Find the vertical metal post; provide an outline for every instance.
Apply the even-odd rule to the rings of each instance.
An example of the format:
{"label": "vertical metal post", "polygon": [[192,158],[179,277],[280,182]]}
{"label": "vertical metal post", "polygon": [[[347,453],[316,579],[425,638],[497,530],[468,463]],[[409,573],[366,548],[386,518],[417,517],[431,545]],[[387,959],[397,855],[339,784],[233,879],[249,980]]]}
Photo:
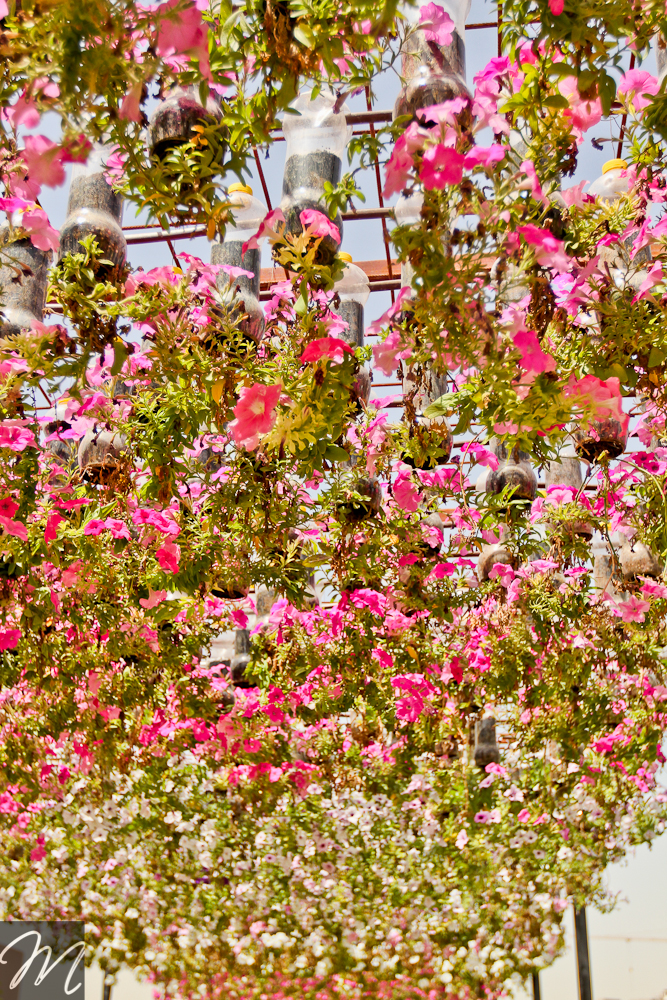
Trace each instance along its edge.
{"label": "vertical metal post", "polygon": [[578,976],[579,996],[580,1000],[593,1000],[587,927],[585,907],[574,911],[575,931]]}
{"label": "vertical metal post", "polygon": [[106,975],[103,981],[103,993],[102,1000],[111,1000],[112,988],[112,982],[107,980]]}
{"label": "vertical metal post", "polygon": [[532,972],[532,982],[533,1000],[541,1000],[541,996],[539,976],[539,972]]}

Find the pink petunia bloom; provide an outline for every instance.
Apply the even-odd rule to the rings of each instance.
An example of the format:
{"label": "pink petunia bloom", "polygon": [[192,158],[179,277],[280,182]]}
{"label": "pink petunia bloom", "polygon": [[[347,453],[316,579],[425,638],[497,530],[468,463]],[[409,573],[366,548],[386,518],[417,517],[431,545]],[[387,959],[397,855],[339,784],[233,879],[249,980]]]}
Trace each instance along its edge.
{"label": "pink petunia bloom", "polygon": [[59,512],[55,511],[48,516],[44,533],[44,538],[46,543],[53,541],[57,538],[58,526],[64,519],[62,515]]}
{"label": "pink petunia bloom", "polygon": [[187,54],[198,60],[201,75],[207,77],[210,73],[208,44],[208,28],[195,4],[185,9],[174,11],[180,4],[180,0],[168,0],[157,9],[161,18],[158,29],[156,48],[158,55],[165,57],[183,54]]}
{"label": "pink petunia bloom", "polygon": [[0,650],[15,648],[22,635],[21,629],[16,628],[14,629],[0,629]]}
{"label": "pink petunia bloom", "polygon": [[543,266],[562,271],[567,271],[572,263],[564,250],[563,241],[557,239],[548,231],[529,223],[517,228],[517,233],[523,236],[527,243],[533,246],[537,261]]}
{"label": "pink petunia bloom", "polygon": [[482,166],[488,169],[492,169],[505,158],[507,152],[507,148],[499,144],[494,144],[489,147],[475,147],[465,155],[464,162],[465,169],[471,169],[477,166]]}
{"label": "pink petunia bloom", "polygon": [[461,850],[465,847],[469,840],[469,837],[465,829],[461,829],[458,834],[455,843],[457,849]]}
{"label": "pink petunia bloom", "polygon": [[633,595],[626,602],[620,602],[617,606],[617,613],[624,622],[635,622],[642,623],[645,619],[645,614],[650,608],[650,603],[642,600]]}
{"label": "pink petunia bloom", "polygon": [[554,358],[549,354],[543,351],[534,331],[521,330],[513,336],[514,346],[520,351],[522,365],[527,371],[536,374],[556,370],[556,363]]}
{"label": "pink petunia bloom", "polygon": [[549,0],[549,6],[552,16],[559,16],[563,13],[564,7],[564,0]]}
{"label": "pink petunia bloom", "polygon": [[423,108],[417,109],[416,114],[417,118],[424,122],[435,122],[452,126],[456,125],[457,117],[461,111],[467,107],[469,103],[469,98],[461,96],[435,105],[429,105]]}
{"label": "pink petunia bloom", "polygon": [[142,118],[142,113],[140,105],[143,89],[143,79],[134,85],[127,93],[122,102],[118,114],[119,119],[137,122],[141,122]]}
{"label": "pink petunia bloom", "polygon": [[420,8],[419,22],[426,39],[442,46],[451,45],[452,37],[455,26],[451,18],[444,8],[431,2]]}
{"label": "pink petunia bloom", "polygon": [[108,529],[104,521],[99,519],[93,519],[88,522],[84,528],[84,536],[98,536]]}
{"label": "pink petunia bloom", "polygon": [[340,244],[341,240],[340,232],[338,228],[328,217],[318,210],[306,209],[300,213],[299,219],[303,227],[308,230],[308,234],[320,238],[331,237],[336,243]]}
{"label": "pink petunia bloom", "polygon": [[28,202],[21,198],[13,197],[7,198],[0,198],[0,209],[9,213],[12,213],[29,207],[29,202]]}
{"label": "pink petunia bloom", "polygon": [[148,610],[152,609],[165,600],[167,596],[167,590],[162,590],[154,591],[149,588],[149,598],[140,598],[139,603],[142,607]]}
{"label": "pink petunia bloom", "polygon": [[660,89],[660,85],[656,77],[645,71],[637,69],[632,69],[624,74],[620,81],[617,89],[619,94],[626,94],[637,112],[649,106],[651,102],[649,98],[656,95]]}
{"label": "pink petunia bloom", "polygon": [[282,229],[284,228],[286,222],[285,217],[281,209],[277,208],[267,214],[260,225],[258,232],[243,244],[242,249],[242,254],[244,254],[250,249],[260,249],[259,240],[267,236],[271,242],[280,238]]}
{"label": "pink petunia bloom", "polygon": [[0,500],[0,515],[11,518],[19,508],[19,504],[9,496],[6,497]]}
{"label": "pink petunia bloom", "polygon": [[164,542],[162,546],[157,550],[156,555],[157,560],[161,568],[167,572],[177,573],[179,568],[179,563],[181,551],[179,545],[173,542]]}
{"label": "pink petunia bloom", "polygon": [[334,337],[324,337],[310,343],[305,349],[301,356],[301,361],[305,363],[310,362],[315,362],[323,358],[327,358],[335,361],[338,363],[342,363],[345,353],[353,353],[351,346],[341,339]]}
{"label": "pink petunia bloom", "polygon": [[392,488],[392,494],[398,506],[407,511],[413,512],[418,509],[422,499],[422,495],[408,475],[404,476],[400,475],[395,482]]}
{"label": "pink petunia bloom", "polygon": [[0,515],[0,525],[8,535],[20,538],[23,541],[27,541],[28,538],[26,525],[22,523]]}
{"label": "pink petunia bloom", "polygon": [[424,154],[420,171],[420,178],[427,190],[436,189],[443,189],[446,185],[459,183],[462,178],[465,157],[453,149],[440,143],[433,147],[429,148]]}
{"label": "pink petunia bloom", "polygon": [[661,283],[664,279],[663,267],[661,261],[656,261],[641,284],[636,296],[633,299],[633,303],[641,299],[647,295],[655,285]]}
{"label": "pink petunia bloom", "polygon": [[646,596],[650,596],[656,598],[667,598],[667,586],[652,580],[643,578],[643,582],[642,591]]}
{"label": "pink petunia bloom", "polygon": [[22,227],[28,232],[32,244],[43,251],[51,250],[57,251],[59,247],[59,233],[50,224],[45,211],[39,207],[23,213],[21,223]]}
{"label": "pink petunia bloom", "polygon": [[25,89],[14,105],[3,109],[2,113],[2,117],[9,121],[15,130],[22,126],[28,129],[33,129],[39,124],[41,115],[32,97],[27,97]]}
{"label": "pink petunia bloom", "polygon": [[282,386],[278,384],[268,386],[257,383],[249,387],[242,387],[239,401],[234,410],[235,420],[229,425],[237,444],[244,447],[248,450],[253,450],[257,447],[260,435],[267,433],[273,426],[276,420],[275,409],[282,391]]}
{"label": "pink petunia bloom", "polygon": [[565,189],[561,191],[561,196],[568,207],[583,207],[588,201],[592,200],[590,196],[583,194],[583,188],[588,182],[584,180],[577,185]]}
{"label": "pink petunia bloom", "polygon": [[34,433],[19,420],[7,420],[0,423],[0,448],[7,448],[16,452],[21,452],[27,447],[31,446],[36,447],[36,443]]}
{"label": "pink petunia bloom", "polygon": [[396,716],[400,721],[411,723],[417,720],[421,714],[424,708],[424,702],[422,698],[419,694],[412,694],[397,700]]}
{"label": "pink petunia bloom", "polygon": [[495,134],[504,133],[509,133],[510,126],[505,117],[498,112],[497,102],[493,96],[478,89],[475,93],[472,108],[472,113],[476,119],[476,131],[488,126],[492,128]]}
{"label": "pink petunia bloom", "polygon": [[396,142],[390,158],[385,167],[385,185],[383,192],[385,197],[401,192],[407,185],[414,167],[414,155],[416,151],[422,148],[426,140],[428,134],[417,122],[412,122]]}
{"label": "pink petunia bloom", "polygon": [[21,154],[27,166],[30,182],[39,186],[57,187],[65,182],[65,173],[63,165],[63,151],[61,147],[43,135],[27,136],[25,140],[25,147]]}
{"label": "pink petunia bloom", "polygon": [[107,518],[105,522],[105,526],[111,533],[113,538],[118,539],[124,539],[129,541],[131,538],[128,527],[122,520],[111,518]]}
{"label": "pink petunia bloom", "polygon": [[592,407],[594,415],[593,419],[604,419],[610,416],[615,417],[622,425],[626,432],[629,422],[629,415],[624,413],[622,409],[622,397],[620,393],[620,385],[618,377],[612,377],[604,381],[592,375],[587,375],[577,381],[572,374],[564,393],[565,398],[570,398],[581,404]]}
{"label": "pink petunia bloom", "polygon": [[571,120],[575,135],[580,141],[583,137],[583,133],[600,122],[602,115],[602,106],[599,98],[588,99],[580,96],[577,85],[577,77],[569,76],[562,79],[558,86],[561,95],[568,100],[569,108],[565,112],[565,116]]}

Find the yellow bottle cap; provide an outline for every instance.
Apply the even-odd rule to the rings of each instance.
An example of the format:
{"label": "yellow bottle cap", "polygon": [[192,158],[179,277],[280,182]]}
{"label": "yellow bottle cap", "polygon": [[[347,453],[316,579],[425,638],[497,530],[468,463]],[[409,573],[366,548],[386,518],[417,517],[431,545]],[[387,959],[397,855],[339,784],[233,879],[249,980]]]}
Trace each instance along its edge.
{"label": "yellow bottle cap", "polygon": [[228,193],[230,194],[238,192],[250,195],[254,194],[252,188],[248,186],[237,182],[232,184],[228,188]]}
{"label": "yellow bottle cap", "polygon": [[603,165],[602,170],[603,175],[610,171],[614,169],[628,169],[628,162],[621,158],[616,158],[608,161]]}
{"label": "yellow bottle cap", "polygon": [[346,252],[338,252],[338,258],[346,263],[353,263],[353,259],[352,255]]}

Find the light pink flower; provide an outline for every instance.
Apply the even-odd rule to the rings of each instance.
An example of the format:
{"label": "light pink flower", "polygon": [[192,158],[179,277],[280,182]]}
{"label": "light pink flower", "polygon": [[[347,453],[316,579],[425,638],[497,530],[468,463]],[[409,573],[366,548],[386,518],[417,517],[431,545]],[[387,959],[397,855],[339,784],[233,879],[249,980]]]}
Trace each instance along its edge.
{"label": "light pink flower", "polygon": [[180,5],[180,0],[168,0],[156,9],[161,19],[158,28],[156,48],[157,54],[164,57],[182,54],[187,54],[198,60],[201,75],[206,77],[210,75],[208,44],[208,28],[195,4],[183,10],[173,10]]}
{"label": "light pink flower", "polygon": [[270,242],[274,242],[281,238],[281,234],[286,222],[285,217],[281,209],[277,208],[267,214],[260,225],[258,232],[242,245],[242,254],[244,254],[250,249],[259,249],[260,245],[259,240],[265,237],[269,238]]}
{"label": "light pink flower", "polygon": [[5,533],[15,537],[17,537],[23,541],[27,541],[27,529],[25,524],[0,515],[0,526],[4,529]]}
{"label": "light pink flower", "polygon": [[124,98],[118,113],[119,119],[141,122],[142,118],[140,103],[143,90],[143,80],[139,80],[128,92]]}
{"label": "light pink flower", "polygon": [[84,535],[89,536],[97,536],[107,530],[107,527],[104,521],[99,519],[93,519],[88,522],[84,528]]}
{"label": "light pink flower", "polygon": [[655,581],[643,578],[644,580],[642,588],[642,592],[647,596],[658,598],[667,598],[667,586],[664,585]]}
{"label": "light pink flower", "polygon": [[140,598],[139,603],[141,606],[148,610],[152,609],[165,600],[167,596],[167,590],[162,590],[154,591],[149,588],[149,598]]}
{"label": "light pink flower", "polygon": [[453,149],[439,143],[434,147],[430,147],[424,154],[420,171],[420,177],[426,189],[442,189],[449,184],[456,184],[461,182],[465,157]]}
{"label": "light pink flower", "polygon": [[392,494],[398,506],[405,510],[413,512],[417,510],[421,502],[422,495],[416,487],[409,475],[400,475],[395,482],[392,488]]}
{"label": "light pink flower", "polygon": [[637,294],[633,299],[633,303],[645,297],[651,290],[654,286],[662,282],[664,278],[664,273],[661,261],[656,261],[642,283]]}
{"label": "light pink flower", "polygon": [[63,166],[63,149],[43,135],[25,137],[25,147],[22,152],[22,156],[27,166],[29,179],[32,184],[56,187],[62,184],[65,180],[65,172]]}
{"label": "light pink flower", "polygon": [[554,237],[549,231],[529,223],[519,227],[517,231],[534,249],[537,261],[543,266],[560,271],[567,271],[572,263],[565,251],[563,242]]}
{"label": "light pink flower", "polygon": [[235,420],[231,423],[230,428],[237,444],[244,447],[248,450],[253,450],[257,447],[260,435],[267,433],[273,426],[276,420],[275,409],[283,387],[279,384],[267,386],[257,383],[249,387],[242,387],[239,401],[234,410]]}
{"label": "light pink flower", "polygon": [[621,602],[616,606],[623,622],[644,622],[645,618],[645,614],[650,608],[650,603],[642,600],[633,595],[627,601]]}
{"label": "light pink flower", "polygon": [[648,72],[637,69],[632,69],[624,74],[620,81],[617,89],[619,94],[626,94],[637,112],[650,105],[651,101],[646,99],[657,94],[660,88],[658,80]]}
{"label": "light pink flower", "polygon": [[561,195],[565,203],[568,207],[582,207],[586,204],[587,200],[592,200],[590,196],[583,194],[583,188],[587,183],[586,179],[577,185],[565,189],[561,191]]}
{"label": "light pink flower", "polygon": [[604,381],[592,375],[587,375],[577,381],[572,374],[564,393],[565,398],[570,398],[584,405],[593,407],[594,419],[604,419],[610,416],[615,417],[622,425],[626,432],[629,424],[629,415],[624,413],[622,409],[622,397],[620,391],[620,383],[618,377],[612,377]]}
{"label": "light pink flower", "polygon": [[27,97],[25,89],[14,105],[3,109],[2,116],[7,119],[15,130],[22,125],[27,129],[33,129],[39,124],[41,116],[32,97]]}
{"label": "light pink flower", "polygon": [[310,209],[305,209],[299,214],[300,221],[303,227],[308,230],[309,235],[321,238],[329,236],[337,243],[340,244],[341,240],[340,232],[338,228],[328,217],[318,210]]}
{"label": "light pink flower", "polygon": [[315,362],[323,358],[327,358],[335,361],[338,363],[342,363],[345,353],[353,353],[351,346],[343,340],[335,337],[324,337],[310,343],[305,349],[301,356],[301,361],[305,363],[310,362]]}
{"label": "light pink flower", "polygon": [[565,112],[565,116],[571,120],[576,137],[581,141],[584,132],[600,122],[602,115],[602,106],[599,98],[587,99],[580,96],[577,85],[577,77],[569,76],[562,79],[557,87],[562,95],[567,99],[570,106]]}
{"label": "light pink flower", "polygon": [[461,850],[465,847],[469,840],[469,837],[465,829],[461,829],[458,834],[455,843],[457,849]]}
{"label": "light pink flower", "polygon": [[507,152],[507,148],[499,144],[493,144],[489,147],[475,147],[465,155],[464,162],[465,169],[471,169],[477,166],[482,166],[488,169],[492,169],[505,158]]}
{"label": "light pink flower", "polygon": [[451,100],[417,109],[416,115],[419,120],[427,122],[434,122],[451,126],[455,125],[459,114],[469,103],[469,98],[461,96]]}
{"label": "light pink flower", "polygon": [[0,423],[0,448],[7,448],[16,452],[21,452],[27,447],[31,446],[35,447],[36,443],[34,433],[19,420],[7,420]]}
{"label": "light pink flower", "polygon": [[59,247],[59,234],[50,224],[45,211],[39,207],[23,213],[21,223],[22,227],[28,232],[33,245],[44,251],[50,250],[57,251]]}
{"label": "light pink flower", "polygon": [[452,34],[455,28],[454,22],[443,7],[431,2],[421,8],[419,18],[420,25],[427,40],[432,41],[441,46],[446,46],[452,43]]}
{"label": "light pink flower", "polygon": [[414,166],[414,153],[423,147],[428,134],[417,122],[412,122],[396,142],[390,158],[385,167],[385,186],[383,190],[384,197],[388,197],[401,191],[406,187]]}

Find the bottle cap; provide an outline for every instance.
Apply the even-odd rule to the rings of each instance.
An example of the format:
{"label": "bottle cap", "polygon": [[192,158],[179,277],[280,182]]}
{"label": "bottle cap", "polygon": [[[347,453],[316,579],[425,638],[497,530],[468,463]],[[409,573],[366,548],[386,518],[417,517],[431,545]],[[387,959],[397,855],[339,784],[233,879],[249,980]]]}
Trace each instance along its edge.
{"label": "bottle cap", "polygon": [[615,169],[628,169],[628,162],[621,158],[617,158],[608,161],[603,165],[602,170],[603,175],[609,171]]}
{"label": "bottle cap", "polygon": [[237,192],[247,194],[252,196],[253,192],[252,187],[237,182],[232,184],[228,188],[228,194],[237,193]]}
{"label": "bottle cap", "polygon": [[346,263],[353,263],[353,259],[352,255],[346,252],[338,252],[338,257],[339,259]]}

